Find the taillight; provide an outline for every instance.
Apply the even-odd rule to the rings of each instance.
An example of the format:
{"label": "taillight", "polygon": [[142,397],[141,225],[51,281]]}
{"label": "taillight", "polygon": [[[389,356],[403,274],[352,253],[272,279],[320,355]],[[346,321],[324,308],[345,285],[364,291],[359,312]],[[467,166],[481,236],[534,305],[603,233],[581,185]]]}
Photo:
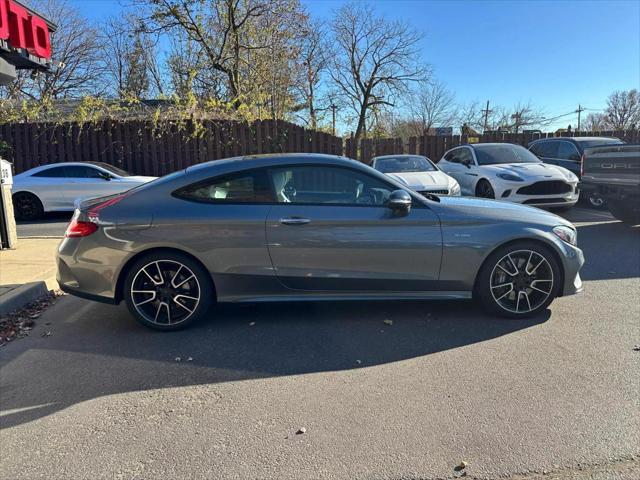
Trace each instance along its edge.
{"label": "taillight", "polygon": [[65,232],[65,236],[69,238],[85,237],[97,231],[98,227],[95,223],[92,222],[78,221],[75,214]]}
{"label": "taillight", "polygon": [[97,204],[93,206],[88,210],[87,215],[92,222],[98,220],[99,216],[99,212],[105,208],[113,205],[117,203],[126,198],[127,194],[128,193],[124,193],[111,198],[101,203]]}

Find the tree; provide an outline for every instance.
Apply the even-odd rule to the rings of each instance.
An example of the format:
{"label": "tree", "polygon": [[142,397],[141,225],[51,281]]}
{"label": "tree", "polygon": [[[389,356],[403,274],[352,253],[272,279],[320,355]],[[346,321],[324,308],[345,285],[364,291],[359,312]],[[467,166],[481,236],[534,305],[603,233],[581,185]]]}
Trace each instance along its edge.
{"label": "tree", "polygon": [[162,94],[164,90],[162,78],[156,60],[155,41],[148,35],[138,29],[136,25],[136,19],[131,16],[124,17],[119,16],[108,18],[102,26],[103,35],[101,40],[105,69],[105,76],[108,80],[108,84],[112,86],[111,93],[120,98],[141,98],[152,92]]}
{"label": "tree", "polygon": [[607,107],[605,111],[608,125],[612,130],[626,130],[640,125],[640,96],[638,90],[634,89],[626,91],[614,91],[608,98],[607,103]]}
{"label": "tree", "polygon": [[331,46],[326,37],[325,26],[324,22],[309,22],[308,26],[300,34],[300,51],[299,58],[302,65],[301,74],[297,84],[298,93],[301,98],[301,102],[297,109],[305,108],[309,126],[313,129],[318,128],[318,118],[319,112],[326,111],[330,106],[321,104],[326,101],[328,97],[320,95],[320,86],[324,75],[329,67],[331,55]]}
{"label": "tree", "polygon": [[344,97],[355,116],[357,123],[354,139],[357,145],[366,131],[366,122],[371,112],[384,106],[391,106],[398,95],[406,92],[411,82],[425,79],[428,73],[426,68],[418,63],[418,44],[423,36],[402,22],[393,21],[377,16],[372,7],[361,3],[350,3],[341,7],[334,16],[332,28],[336,44],[335,62],[330,72],[340,94]]}
{"label": "tree", "polygon": [[530,103],[524,104],[519,103],[513,107],[511,115],[504,126],[512,133],[519,133],[520,129],[527,127],[536,127],[542,125],[544,122],[544,117],[541,112],[534,109]]}
{"label": "tree", "polygon": [[419,90],[412,95],[409,107],[411,114],[411,124],[419,129],[412,134],[415,135],[427,135],[430,129],[436,126],[446,127],[451,126],[457,117],[458,112],[455,103],[455,96],[444,84],[438,81],[422,82]]}
{"label": "tree", "polygon": [[34,7],[58,27],[51,40],[53,66],[50,72],[34,75],[28,72],[21,72],[14,84],[9,86],[6,91],[10,98],[26,98],[34,100],[75,98],[87,95],[101,94],[104,90],[103,74],[104,72],[101,60],[100,36],[98,30],[93,26],[64,0],[44,0],[34,2]]}
{"label": "tree", "polygon": [[583,125],[584,130],[588,131],[595,132],[603,131],[608,129],[608,120],[606,115],[602,113],[589,113],[586,118]]}

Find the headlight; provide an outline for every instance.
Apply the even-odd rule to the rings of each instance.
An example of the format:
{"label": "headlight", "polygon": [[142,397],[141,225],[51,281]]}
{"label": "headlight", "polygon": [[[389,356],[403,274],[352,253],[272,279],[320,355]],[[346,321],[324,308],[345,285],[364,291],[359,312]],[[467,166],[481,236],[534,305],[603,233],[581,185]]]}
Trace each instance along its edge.
{"label": "headlight", "polygon": [[565,174],[565,178],[570,182],[576,182],[578,181],[578,177],[572,172],[571,171],[567,171]]}
{"label": "headlight", "polygon": [[509,181],[523,182],[525,180],[520,177],[514,174],[503,172],[497,174],[497,177]]}
{"label": "headlight", "polygon": [[453,180],[450,185],[449,188],[449,195],[455,196],[459,196],[461,192],[460,187],[457,181]]}
{"label": "headlight", "polygon": [[577,232],[573,229],[567,226],[557,226],[553,228],[553,233],[566,243],[573,245],[577,245]]}

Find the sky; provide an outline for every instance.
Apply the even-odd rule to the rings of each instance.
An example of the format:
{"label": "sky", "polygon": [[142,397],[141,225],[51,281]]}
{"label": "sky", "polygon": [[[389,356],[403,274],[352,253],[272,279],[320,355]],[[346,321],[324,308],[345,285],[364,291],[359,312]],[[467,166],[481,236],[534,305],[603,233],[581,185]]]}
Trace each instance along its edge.
{"label": "sky", "polygon": [[[420,46],[423,60],[432,67],[435,77],[455,93],[458,102],[466,103],[474,100],[507,107],[528,102],[541,109],[546,117],[550,118],[575,111],[579,104],[588,109],[583,115],[603,109],[608,95],[614,91],[640,88],[640,0],[578,1],[560,1],[379,0],[371,2],[385,18],[405,21],[425,34]],[[96,19],[116,13],[120,7],[118,0],[70,0],[85,16]],[[340,0],[301,0],[314,18],[328,19],[346,1]],[[577,125],[577,113],[557,119],[550,127],[556,128]]]}

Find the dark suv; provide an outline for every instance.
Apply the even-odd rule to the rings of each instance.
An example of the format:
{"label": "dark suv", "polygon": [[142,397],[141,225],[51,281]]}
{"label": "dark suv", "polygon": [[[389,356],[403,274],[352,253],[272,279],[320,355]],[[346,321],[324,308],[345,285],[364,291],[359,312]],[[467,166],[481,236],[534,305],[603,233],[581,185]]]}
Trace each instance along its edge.
{"label": "dark suv", "polygon": [[[612,144],[623,144],[626,143],[617,138],[601,137],[557,137],[535,140],[528,145],[529,150],[541,159],[543,162],[561,166],[571,171],[580,178],[581,174],[581,169],[584,152],[586,148]],[[588,194],[585,199],[591,206],[598,208],[605,208],[605,200],[595,191]]]}

